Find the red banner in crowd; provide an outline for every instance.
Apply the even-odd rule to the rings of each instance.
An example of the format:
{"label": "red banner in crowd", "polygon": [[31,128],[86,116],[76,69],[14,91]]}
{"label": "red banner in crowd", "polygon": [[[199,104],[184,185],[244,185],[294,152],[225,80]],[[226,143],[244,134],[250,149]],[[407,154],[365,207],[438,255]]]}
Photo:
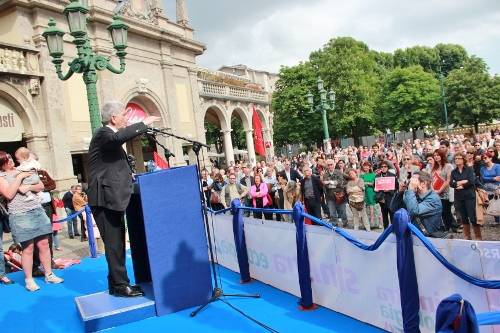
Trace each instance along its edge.
{"label": "red banner in crowd", "polygon": [[157,168],[162,169],[168,169],[169,167],[168,163],[155,151],[154,153],[153,151],[153,159],[157,167]]}
{"label": "red banner in crowd", "polygon": [[255,151],[258,155],[263,156],[265,156],[265,150],[263,137],[262,132],[262,125],[258,114],[255,108],[255,106],[253,106],[253,116],[252,118],[254,138],[254,145]]}

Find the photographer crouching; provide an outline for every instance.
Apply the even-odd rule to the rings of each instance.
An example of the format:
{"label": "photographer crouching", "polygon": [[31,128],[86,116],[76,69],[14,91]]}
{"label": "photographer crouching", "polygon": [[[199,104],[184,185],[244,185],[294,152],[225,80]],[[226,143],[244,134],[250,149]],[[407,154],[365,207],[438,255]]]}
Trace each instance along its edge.
{"label": "photographer crouching", "polygon": [[422,225],[425,230],[422,230],[427,237],[443,237],[442,226],[442,206],[440,197],[431,189],[432,179],[430,174],[424,171],[418,171],[411,176],[411,178],[400,186],[400,192],[404,191],[403,200],[407,210],[416,226],[422,229]]}

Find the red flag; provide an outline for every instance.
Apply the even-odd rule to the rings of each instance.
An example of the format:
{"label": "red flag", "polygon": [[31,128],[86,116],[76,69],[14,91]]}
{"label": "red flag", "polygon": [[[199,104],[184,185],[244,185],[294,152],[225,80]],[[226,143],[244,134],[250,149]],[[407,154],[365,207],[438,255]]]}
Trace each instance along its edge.
{"label": "red flag", "polygon": [[157,168],[162,169],[168,169],[169,167],[168,163],[155,151],[154,153],[153,151],[153,159],[157,167]]}
{"label": "red flag", "polygon": [[261,156],[265,156],[265,150],[263,137],[262,132],[262,125],[258,114],[255,108],[255,106],[253,106],[253,114],[252,121],[253,125],[254,143],[255,152],[259,155]]}

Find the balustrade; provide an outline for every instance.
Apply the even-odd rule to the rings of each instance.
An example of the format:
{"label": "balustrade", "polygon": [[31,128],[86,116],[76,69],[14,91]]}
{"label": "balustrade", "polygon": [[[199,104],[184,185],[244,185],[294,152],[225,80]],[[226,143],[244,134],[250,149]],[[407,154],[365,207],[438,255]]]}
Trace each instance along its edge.
{"label": "balustrade", "polygon": [[266,103],[270,103],[269,102],[268,94],[265,92],[261,92],[246,88],[232,86],[208,81],[203,80],[199,80],[200,94],[202,96],[214,97],[223,98],[228,98],[240,100],[253,101],[258,101]]}

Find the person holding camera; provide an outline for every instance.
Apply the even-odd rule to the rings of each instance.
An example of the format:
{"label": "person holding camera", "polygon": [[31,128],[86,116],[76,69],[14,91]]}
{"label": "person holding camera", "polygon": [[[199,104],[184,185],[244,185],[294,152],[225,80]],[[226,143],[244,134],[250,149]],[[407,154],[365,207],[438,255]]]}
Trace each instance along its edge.
{"label": "person holding camera", "polygon": [[430,174],[425,171],[415,172],[409,181],[404,183],[400,186],[400,191],[404,191],[403,200],[407,210],[413,221],[417,220],[424,226],[426,235],[431,237],[441,231],[442,219],[442,205],[441,200],[438,194],[432,190],[432,178]]}

